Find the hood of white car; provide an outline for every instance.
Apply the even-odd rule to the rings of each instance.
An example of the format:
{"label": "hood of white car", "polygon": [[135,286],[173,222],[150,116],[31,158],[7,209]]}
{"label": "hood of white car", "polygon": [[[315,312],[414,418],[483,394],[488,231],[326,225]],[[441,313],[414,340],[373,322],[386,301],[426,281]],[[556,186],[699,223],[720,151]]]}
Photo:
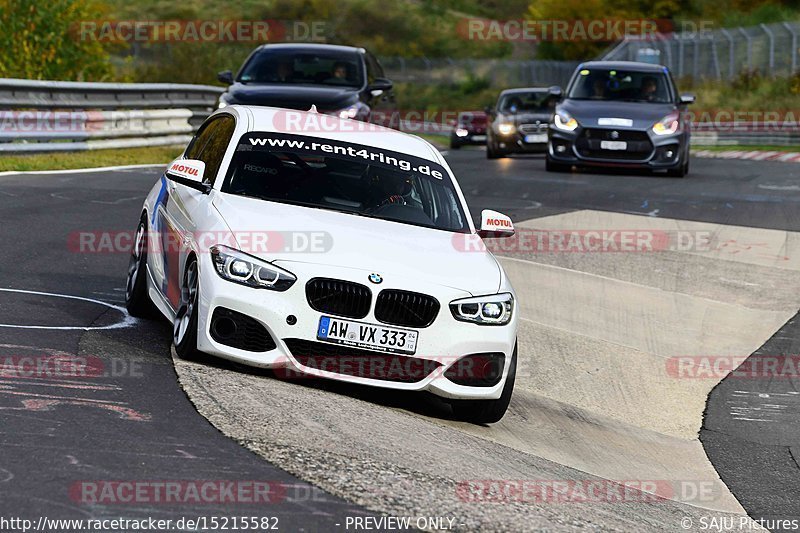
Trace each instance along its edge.
{"label": "hood of white car", "polygon": [[[484,251],[464,251],[464,235],[406,224],[364,217],[333,211],[289,205],[227,194],[216,194],[213,203],[236,238],[242,251],[285,267],[291,271],[291,263],[320,264],[319,276],[325,276],[324,265],[361,270],[368,274],[375,272],[387,279],[393,275],[408,279],[417,279],[424,285],[435,284],[465,291],[475,295],[497,292],[501,279],[500,267],[492,255]],[[263,236],[264,232],[268,241],[264,245]]]}

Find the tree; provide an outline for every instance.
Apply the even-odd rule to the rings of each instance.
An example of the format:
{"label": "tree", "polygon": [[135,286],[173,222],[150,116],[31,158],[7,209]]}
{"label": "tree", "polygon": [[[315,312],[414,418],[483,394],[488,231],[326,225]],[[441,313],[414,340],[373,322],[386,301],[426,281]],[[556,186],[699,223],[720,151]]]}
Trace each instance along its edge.
{"label": "tree", "polygon": [[112,66],[109,60],[109,48],[111,44],[102,42],[80,33],[81,23],[103,20],[105,14],[101,6],[90,0],[0,0],[0,77],[7,77],[32,79],[95,81],[107,79],[112,75]]}

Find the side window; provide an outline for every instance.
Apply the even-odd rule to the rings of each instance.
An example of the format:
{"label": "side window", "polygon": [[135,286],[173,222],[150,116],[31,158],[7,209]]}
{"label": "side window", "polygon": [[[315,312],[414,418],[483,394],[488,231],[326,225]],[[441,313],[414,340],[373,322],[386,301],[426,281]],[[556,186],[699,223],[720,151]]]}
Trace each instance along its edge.
{"label": "side window", "polygon": [[235,128],[235,119],[228,115],[222,115],[213,119],[202,126],[186,151],[186,157],[192,159],[199,159],[205,163],[206,167],[203,182],[212,185],[221,165],[225,151],[229,144]]}
{"label": "side window", "polygon": [[367,52],[365,55],[365,61],[367,69],[367,73],[368,83],[372,84],[375,78],[380,78],[385,77],[383,70],[381,66],[377,60],[371,53]]}

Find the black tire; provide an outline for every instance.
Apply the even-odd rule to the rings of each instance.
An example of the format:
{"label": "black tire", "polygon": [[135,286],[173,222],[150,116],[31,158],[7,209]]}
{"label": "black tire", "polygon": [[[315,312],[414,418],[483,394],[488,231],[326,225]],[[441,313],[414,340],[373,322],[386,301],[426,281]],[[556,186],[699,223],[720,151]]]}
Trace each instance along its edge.
{"label": "black tire", "polygon": [[134,237],[128,269],[126,284],[126,307],[130,315],[138,318],[153,319],[157,318],[159,314],[148,293],[147,282],[147,219],[144,215],[139,223]]}
{"label": "black tire", "polygon": [[547,172],[566,172],[571,169],[571,165],[553,162],[547,155],[545,161],[545,168]]}
{"label": "black tire", "polygon": [[496,159],[500,158],[505,157],[505,154],[497,150],[489,143],[487,143],[486,151],[487,159]]}
{"label": "black tire", "polygon": [[680,178],[685,177],[688,172],[688,157],[687,161],[682,164],[678,167],[674,169],[667,170],[667,175],[671,177]]}
{"label": "black tire", "polygon": [[182,359],[191,360],[198,359],[200,354],[197,348],[199,287],[199,271],[196,257],[191,257],[186,266],[183,283],[181,289],[181,301],[173,325],[173,341],[177,355]]}
{"label": "black tire", "polygon": [[460,420],[478,424],[486,424],[498,422],[502,419],[508,408],[513,392],[515,381],[517,361],[517,347],[515,346],[505,384],[500,398],[495,400],[452,400],[451,405],[454,415]]}
{"label": "black tire", "polygon": [[451,141],[450,145],[450,149],[457,150],[461,148],[461,144],[456,142]]}

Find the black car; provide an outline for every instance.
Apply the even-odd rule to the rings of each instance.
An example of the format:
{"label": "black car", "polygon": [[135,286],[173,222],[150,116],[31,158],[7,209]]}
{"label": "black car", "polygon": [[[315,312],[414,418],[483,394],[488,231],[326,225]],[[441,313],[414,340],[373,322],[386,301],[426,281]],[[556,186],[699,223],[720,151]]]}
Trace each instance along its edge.
{"label": "black car", "polygon": [[557,87],[549,88],[520,88],[505,90],[499,96],[495,107],[487,110],[490,118],[490,126],[487,130],[487,158],[492,159],[515,153],[544,153],[547,145],[547,129],[555,106],[561,95],[561,89]]}
{"label": "black car", "polygon": [[364,121],[379,122],[390,126],[395,118],[395,98],[392,82],[386,78],[379,62],[371,53],[362,48],[319,44],[270,44],[260,46],[251,53],[235,77],[231,71],[219,72],[218,80],[231,85],[219,98],[219,107],[234,104],[259,105],[300,110],[308,110],[313,104],[321,112]]}
{"label": "black car", "polygon": [[565,171],[573,165],[635,168],[666,171],[670,175],[683,178],[689,170],[690,123],[687,119],[686,106],[694,101],[694,95],[679,95],[669,70],[661,65],[633,62],[588,62],[578,66],[571,79],[563,99],[558,104],[550,124],[546,164],[547,171]]}

